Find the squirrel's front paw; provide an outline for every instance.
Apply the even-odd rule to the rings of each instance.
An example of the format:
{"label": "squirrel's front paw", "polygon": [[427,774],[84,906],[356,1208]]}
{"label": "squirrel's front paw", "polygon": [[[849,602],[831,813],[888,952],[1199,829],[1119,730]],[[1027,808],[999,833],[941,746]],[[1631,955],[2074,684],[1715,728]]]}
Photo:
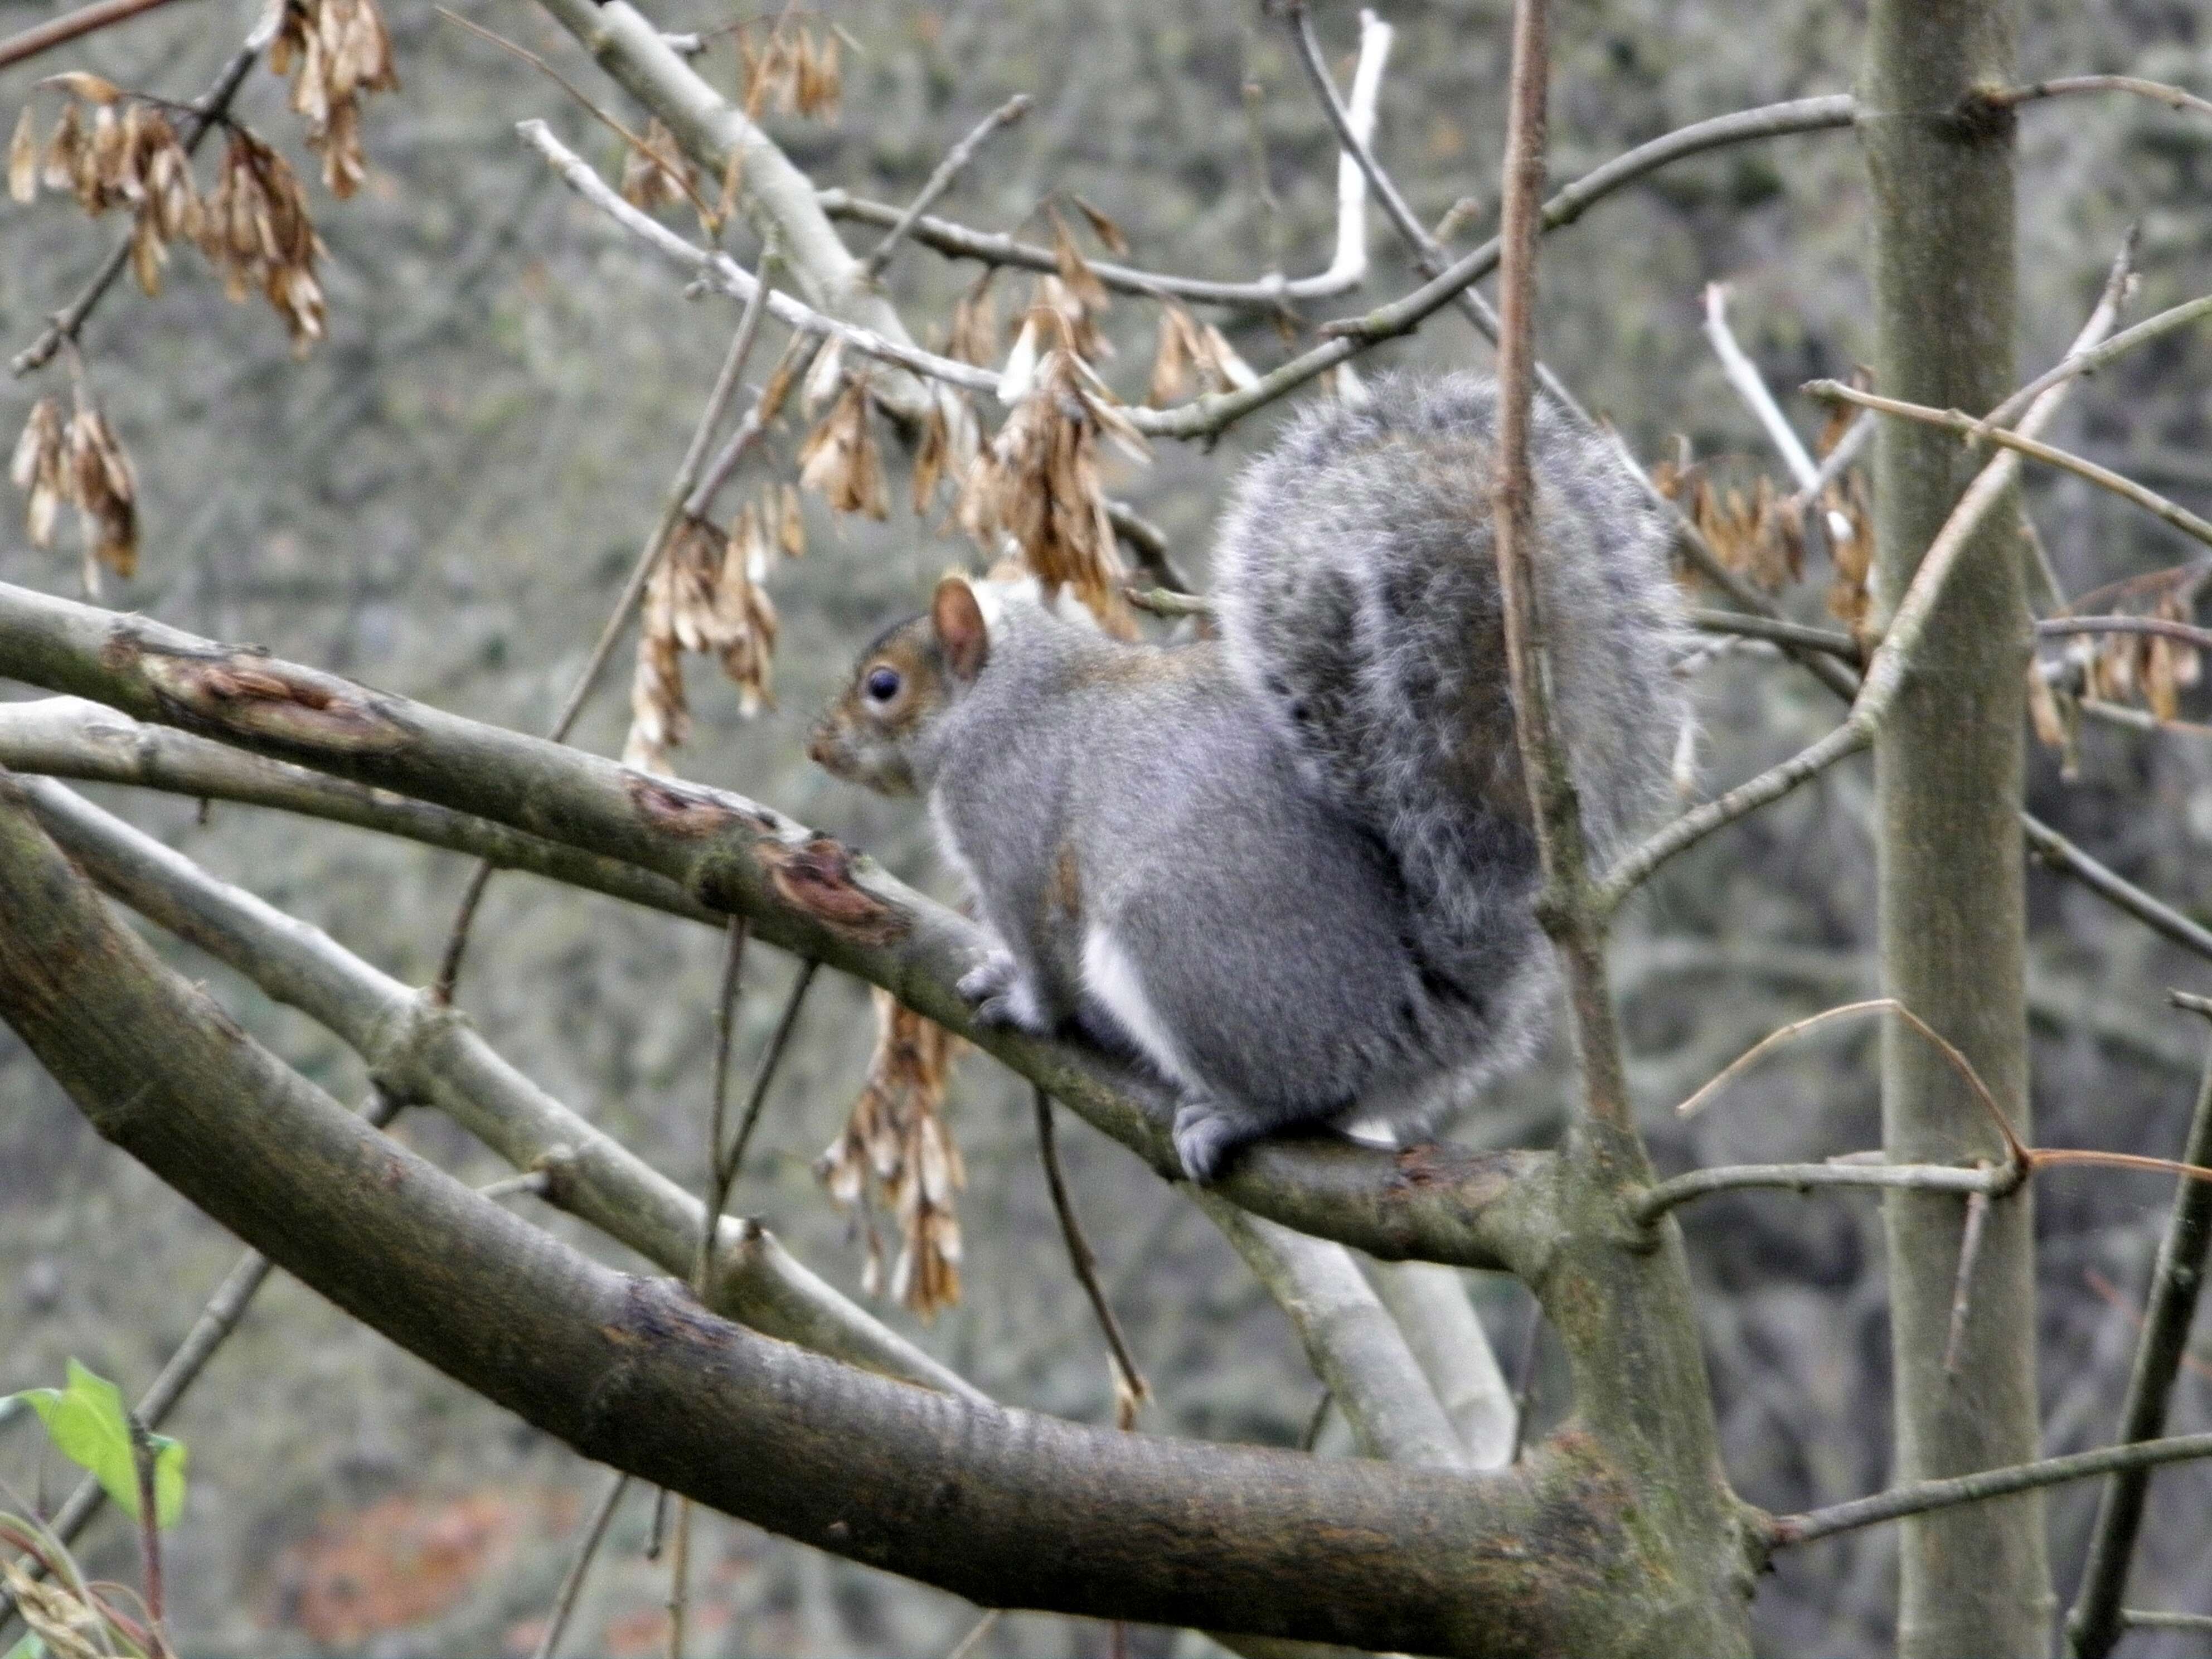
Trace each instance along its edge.
{"label": "squirrel's front paw", "polygon": [[1211,1185],[1220,1175],[1230,1154],[1254,1136],[1233,1115],[1209,1097],[1186,1097],[1176,1110],[1172,1127],[1172,1139],[1186,1176],[1197,1185]]}
{"label": "squirrel's front paw", "polygon": [[956,991],[974,1006],[974,1018],[979,1025],[1014,1030],[1035,1036],[1048,1036],[1054,1027],[1034,987],[1022,975],[1016,962],[1009,953],[995,952],[956,982]]}
{"label": "squirrel's front paw", "polygon": [[1006,993],[1017,978],[1018,966],[1010,952],[994,950],[984,960],[957,981],[956,993],[970,1006],[980,1005]]}

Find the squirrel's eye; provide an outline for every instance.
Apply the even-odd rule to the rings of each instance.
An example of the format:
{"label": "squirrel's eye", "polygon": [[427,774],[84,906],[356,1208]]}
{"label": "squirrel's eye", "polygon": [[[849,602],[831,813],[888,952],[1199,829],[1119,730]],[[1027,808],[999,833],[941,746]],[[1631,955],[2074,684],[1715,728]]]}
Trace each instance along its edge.
{"label": "squirrel's eye", "polygon": [[896,670],[884,666],[878,666],[868,672],[864,682],[864,689],[869,699],[878,703],[886,703],[896,696],[901,685],[901,678]]}

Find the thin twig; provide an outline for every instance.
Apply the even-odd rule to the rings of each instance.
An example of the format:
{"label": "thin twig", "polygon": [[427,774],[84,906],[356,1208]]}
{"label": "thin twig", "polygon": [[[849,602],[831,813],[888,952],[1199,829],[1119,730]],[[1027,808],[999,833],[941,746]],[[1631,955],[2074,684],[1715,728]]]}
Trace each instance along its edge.
{"label": "thin twig", "polygon": [[2016,414],[2042,392],[2074,376],[2089,374],[2136,347],[2212,313],[2212,295],[2206,295],[2154,314],[2089,349],[2075,352],[2008,397],[1976,423],[1973,436],[1978,441],[1988,438],[1993,429],[2008,424]]}
{"label": "thin twig", "polygon": [[1630,1217],[1643,1226],[1683,1203],[1722,1192],[1769,1189],[1806,1193],[1819,1188],[1911,1190],[1996,1196],[2019,1185],[2021,1172],[2016,1165],[1990,1168],[1838,1161],[1824,1163],[1717,1166],[1692,1170],[1655,1184],[1631,1206]]}
{"label": "thin twig", "polygon": [[477,1188],[478,1196],[495,1200],[526,1194],[540,1197],[547,1196],[550,1188],[551,1176],[545,1169],[521,1172],[495,1180]]}
{"label": "thin twig", "polygon": [[[550,731],[550,740],[565,742],[638,603],[696,482],[706,447],[726,412],[757,335],[764,301],[774,282],[773,247],[763,248],[761,278],[748,302],[655,522],[611,612]],[[477,911],[496,866],[487,860],[474,871],[456,913],[433,985],[433,996],[441,1003],[451,1003]]]}
{"label": "thin twig", "polygon": [[743,965],[750,926],[744,915],[732,915],[726,928],[724,960],[717,1004],[715,1041],[707,1137],[708,1175],[700,1238],[692,1274],[693,1291],[705,1299],[715,1243],[734,1173],[724,1152],[729,1061],[737,1002],[741,990]]}
{"label": "thin twig", "polygon": [[745,1154],[777,1069],[821,963],[811,957],[803,962],[761,1064],[734,1142],[727,1155],[728,1180],[732,1187],[743,1167]]}
{"label": "thin twig", "polygon": [[1262,270],[1271,276],[1279,273],[1283,264],[1279,201],[1270,181],[1265,126],[1265,88],[1255,73],[1256,30],[1249,21],[1243,29],[1245,70],[1241,87],[1241,103],[1245,121],[1249,164],[1251,173],[1256,219],[1259,226]]}
{"label": "thin twig", "polygon": [[2203,648],[2212,648],[2212,630],[2163,617],[2117,615],[2099,617],[2064,617],[2040,619],[2035,623],[2035,631],[2042,636],[2127,633],[2164,636]]}
{"label": "thin twig", "polygon": [[135,1413],[127,1416],[138,1504],[138,1533],[143,1566],[148,1629],[151,1640],[152,1659],[169,1659],[173,1652],[164,1622],[164,1592],[155,1474],[156,1449],[146,1425]]}
{"label": "thin twig", "polygon": [[693,1507],[689,1497],[675,1497],[675,1520],[670,1554],[670,1586],[666,1601],[666,1659],[684,1659],[689,1601],[690,1557]]}
{"label": "thin twig", "polygon": [[2021,821],[2032,850],[2047,866],[2071,877],[2164,937],[2206,960],[2212,961],[2212,931],[2135,886],[2055,830],[2024,811]]}
{"label": "thin twig", "polygon": [[1033,102],[1027,94],[1017,94],[979,123],[940,161],[899,219],[860,263],[860,279],[871,283],[880,275],[901,241],[908,236],[921,216],[951,186],[985,142],[995,131],[1020,121]]}
{"label": "thin twig", "polygon": [[1739,611],[1699,609],[1688,612],[1688,623],[1699,631],[1757,639],[1823,653],[1856,665],[1863,659],[1859,644],[1845,633]]}
{"label": "thin twig", "polygon": [[1540,1340],[1545,1321],[1541,1302],[1532,1296],[1529,1317],[1517,1364],[1514,1398],[1514,1432],[1508,1461],[1510,1466],[1519,1462],[1527,1441],[1527,1431],[1536,1376]]}
{"label": "thin twig", "polygon": [[2121,1623],[2130,1628],[2178,1630],[2201,1632],[2212,1632],[2212,1615],[2142,1609],[2124,1609],[2120,1616]]}
{"label": "thin twig", "polygon": [[[1311,276],[1285,279],[1275,272],[1252,282],[1222,281],[1144,270],[1105,260],[1087,261],[1093,274],[1109,289],[1152,299],[1165,296],[1193,303],[1273,309],[1299,301],[1331,298],[1357,287],[1367,275],[1369,262],[1365,235],[1366,175],[1349,154],[1339,155],[1336,245],[1329,267]],[[924,215],[911,229],[912,239],[950,257],[1052,273],[1058,266],[1054,250]],[[1364,13],[1359,56],[1354,70],[1348,114],[1353,130],[1363,136],[1371,132],[1382,77],[1394,35],[1389,25]],[[890,226],[902,216],[900,208],[858,198],[841,188],[818,190],[817,202],[830,216]]]}
{"label": "thin twig", "polygon": [[702,197],[691,181],[690,168],[682,155],[665,155],[641,136],[634,133],[537,54],[500,34],[458,15],[441,4],[433,8],[443,18],[533,65],[628,146],[658,167],[684,194],[709,232],[719,231],[722,215]]}
{"label": "thin twig", "polygon": [[2029,1156],[1996,1099],[1964,1054],[1897,999],[1885,996],[1840,1006],[1788,1024],[1760,1040],[1678,1106],[1676,1115],[1686,1118],[1701,1109],[1717,1091],[1766,1054],[1814,1029],[1838,1019],[1869,1013],[1895,1013],[1930,1044],[1967,1085],[1990,1117],[2002,1140],[2009,1164],[2024,1164]]}
{"label": "thin twig", "polygon": [[803,379],[822,344],[821,337],[795,333],[789,338],[760,394],[705,468],[684,507],[688,517],[704,519],[712,515],[714,501],[743,459],[757,444],[775,411],[765,407],[769,391],[787,373],[787,386]]}
{"label": "thin twig", "polygon": [[2134,503],[2200,543],[2212,547],[2212,521],[2207,521],[2149,489],[2092,461],[2041,442],[2022,432],[1993,428],[1983,434],[1976,420],[1956,410],[1944,410],[1866,392],[1832,380],[1820,380],[1808,383],[1804,389],[1808,396],[1855,404],[1881,413],[1954,430],[1970,439],[1982,434],[1998,446],[2075,474]]}
{"label": "thin twig", "polygon": [[2212,1432],[2115,1446],[1960,1476],[1928,1480],[1799,1515],[1770,1518],[1764,1528],[1771,1547],[1780,1548],[1965,1503],[1979,1502],[2115,1472],[2212,1456]]}
{"label": "thin twig", "polygon": [[1813,492],[1819,469],[1806,446],[1784,415],[1759,371],[1736,340],[1728,324],[1726,312],[1728,289],[1723,283],[1710,283],[1705,289],[1705,331],[1727,379],[1754,415],[1801,491]]}
{"label": "thin twig", "polygon": [[[2186,1180],[2179,1185],[2160,1248],[2120,1420],[2119,1437],[2129,1443],[2155,1439],[2165,1429],[2172,1389],[2185,1354],[2212,1234],[2212,1185]],[[2100,1659],[2113,1647],[2124,1626],[2121,1605],[2148,1497],[2148,1473],[2130,1470],[2115,1476],[2101,1496],[2080,1589],[2066,1623],[2069,1646],[2078,1659]],[[2209,1048],[2182,1155],[2191,1164],[2212,1164],[2212,1044]],[[2212,1004],[2201,998],[2175,994],[2176,1004],[2212,1018]]]}
{"label": "thin twig", "polygon": [[1981,94],[1981,102],[2005,108],[2032,100],[2081,93],[2118,91],[2144,98],[2181,112],[2212,115],[2212,102],[2170,84],[2125,75],[2100,74],[2050,79]]}
{"label": "thin twig", "polygon": [[[519,122],[516,131],[549,161],[567,184],[625,229],[691,276],[715,289],[749,301],[759,283],[725,252],[699,246],[626,201],[589,166],[558,140],[542,119]],[[786,293],[775,292],[768,298],[769,311],[791,328],[837,337],[854,351],[966,390],[997,396],[1000,378],[997,372],[948,358],[816,310]],[[1159,412],[1131,408],[1124,413],[1142,431],[1157,426]]]}
{"label": "thin twig", "polygon": [[84,6],[0,41],[0,69],[4,69],[54,47],[168,3],[170,0],[97,0],[96,3]]}
{"label": "thin twig", "polygon": [[[1133,1416],[1136,1407],[1150,1397],[1151,1390],[1135,1360],[1097,1277],[1096,1259],[1081,1229],[1058,1156],[1051,1098],[1042,1088],[1032,1092],[1040,1156],[1071,1265],[1091,1306],[1109,1347],[1115,1373],[1116,1412]],[[1133,1422],[1123,1421],[1121,1427],[1133,1427]]]}
{"label": "thin twig", "polygon": [[1973,1275],[1985,1233],[1991,1194],[1984,1189],[1968,1194],[1943,1361],[1945,1375],[1957,1376],[1971,1306]]}
{"label": "thin twig", "polygon": [[627,1473],[617,1471],[610,1483],[563,1576],[544,1629],[533,1654],[533,1659],[554,1659],[556,1650],[571,1616],[585,1578],[631,1478]]}
{"label": "thin twig", "polygon": [[[1595,902],[1601,915],[1610,911],[1668,859],[1749,811],[1780,798],[1836,762],[1870,744],[1890,705],[1902,689],[1920,642],[1955,567],[1984,517],[2008,494],[2019,471],[2019,456],[2008,451],[1985,465],[1964,490],[1914,570],[1914,575],[1854,692],[1847,720],[1818,742],[1718,799],[1681,816],[1622,855],[1596,885]],[[2106,289],[2070,349],[2082,349],[2106,337],[2118,315],[2133,246],[2132,233],[2117,258]],[[2069,387],[2063,383],[2042,393],[2022,416],[2016,437],[2041,430],[2055,416]],[[1857,402],[1864,396],[1830,380],[1813,384],[1832,388]]]}

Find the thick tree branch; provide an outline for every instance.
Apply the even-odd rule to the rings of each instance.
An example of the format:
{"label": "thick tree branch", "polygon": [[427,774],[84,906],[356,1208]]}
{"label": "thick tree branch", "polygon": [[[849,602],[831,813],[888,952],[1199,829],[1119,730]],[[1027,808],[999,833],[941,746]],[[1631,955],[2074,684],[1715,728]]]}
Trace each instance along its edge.
{"label": "thick tree branch", "polygon": [[[520,1169],[542,1170],[549,1178],[545,1197],[673,1273],[687,1277],[696,1259],[703,1211],[700,1201],[518,1073],[467,1023],[349,953],[323,933],[205,873],[190,860],[49,780],[21,779],[17,786],[46,830],[101,886],[140,914],[239,970],[274,1000],[300,1009],[356,1050],[390,1093],[439,1108]],[[981,1400],[971,1385],[814,1277],[753,1222],[725,1222],[707,1283],[710,1307],[769,1334],[910,1382]]]}
{"label": "thick tree branch", "polygon": [[[1634,1551],[1617,1507],[1626,1498],[1587,1438],[1565,1437],[1507,1473],[1474,1475],[1202,1446],[1077,1426],[939,1395],[841,1365],[705,1314],[673,1281],[632,1279],[592,1262],[366,1127],[264,1051],[113,918],[34,821],[18,788],[0,787],[0,1012],[106,1137],[322,1294],[477,1392],[595,1458],[807,1543],[997,1606],[1024,1606],[1446,1654],[1660,1649],[1662,1635],[1640,1635],[1615,1576]],[[865,1487],[823,1476],[859,1456],[869,1473]]]}
{"label": "thick tree branch", "polygon": [[[1179,1169],[1166,1128],[1167,1101],[1157,1087],[1085,1048],[976,1027],[952,986],[985,951],[975,926],[898,884],[866,859],[768,808],[732,793],[635,773],[604,759],[456,716],[306,667],[217,645],[152,623],[0,584],[0,671],[35,685],[92,696],[144,719],[178,726],[645,868],[677,884],[711,911],[746,914],[758,939],[867,979],[990,1052],[1170,1177]],[[1386,1153],[1334,1137],[1280,1137],[1256,1146],[1219,1189],[1234,1202],[1297,1230],[1336,1239],[1389,1260],[1413,1256],[1464,1266],[1536,1267],[1555,1236],[1546,1183],[1521,1178],[1548,1167],[1549,1155],[1422,1147]]]}
{"label": "thick tree branch", "polygon": [[222,799],[327,820],[485,859],[502,868],[520,870],[711,926],[721,926],[724,917],[664,877],[495,823],[257,755],[170,727],[142,722],[103,704],[74,696],[0,704],[0,765],[21,772],[147,787],[204,800]]}

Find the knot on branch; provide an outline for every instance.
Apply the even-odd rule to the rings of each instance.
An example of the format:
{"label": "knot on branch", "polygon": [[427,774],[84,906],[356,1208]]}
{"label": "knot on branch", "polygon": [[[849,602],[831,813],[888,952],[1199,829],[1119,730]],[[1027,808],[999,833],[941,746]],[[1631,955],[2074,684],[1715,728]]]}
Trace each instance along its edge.
{"label": "knot on branch", "polygon": [[[653,830],[686,839],[702,839],[723,832],[747,817],[710,792],[689,787],[669,779],[633,771],[624,775],[624,788],[641,818]],[[755,818],[754,826],[760,827],[761,820]]]}
{"label": "knot on branch", "polygon": [[421,1098],[427,1091],[422,1085],[425,1054],[434,1042],[465,1020],[465,1017],[426,988],[405,999],[397,999],[380,1008],[371,1020],[359,1050],[373,1081],[401,1098]]}
{"label": "knot on branch", "polygon": [[118,630],[105,654],[136,663],[168,714],[183,724],[290,744],[323,754],[388,752],[405,745],[412,733],[383,708],[375,695],[351,682],[240,651],[204,655],[166,652],[146,646],[126,630]]}
{"label": "knot on branch", "polygon": [[[910,920],[902,911],[860,884],[861,857],[831,837],[815,836],[796,845],[766,836],[756,844],[756,855],[775,892],[785,902],[811,915],[831,931],[860,944],[882,945],[902,937],[910,929]],[[711,893],[702,894],[710,904],[718,902]]]}

